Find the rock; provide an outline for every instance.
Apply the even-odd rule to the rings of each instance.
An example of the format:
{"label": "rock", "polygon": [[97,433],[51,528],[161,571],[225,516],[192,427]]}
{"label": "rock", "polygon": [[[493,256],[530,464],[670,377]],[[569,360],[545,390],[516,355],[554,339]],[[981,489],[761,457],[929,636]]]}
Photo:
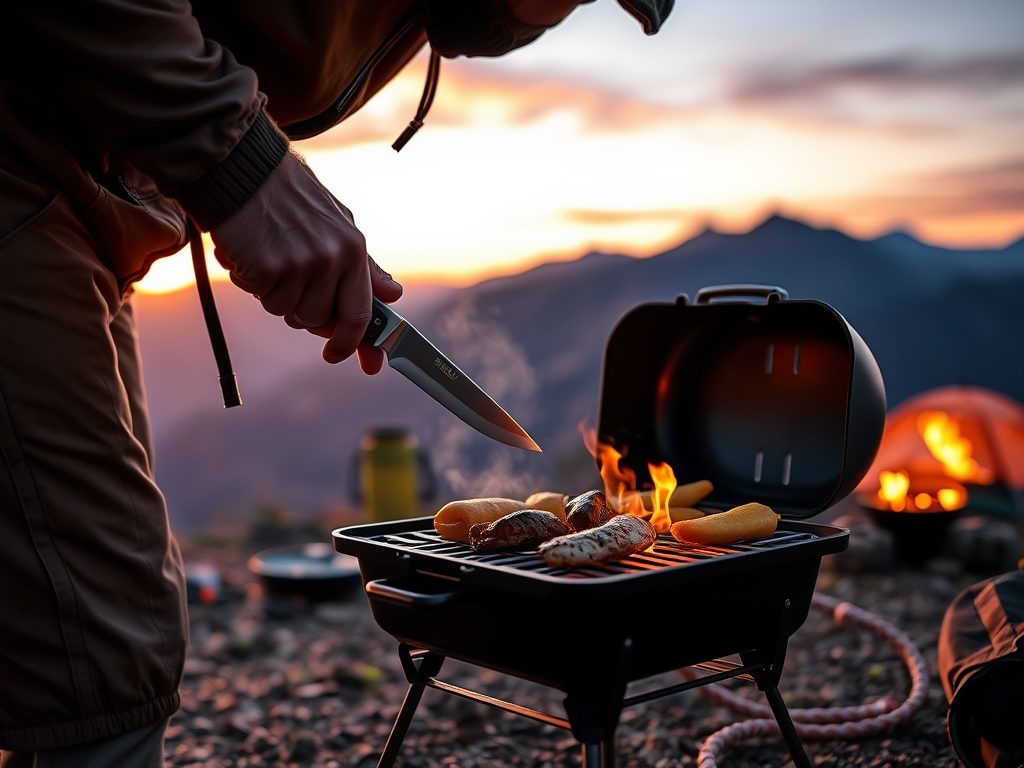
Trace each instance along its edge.
{"label": "rock", "polygon": [[850,517],[840,517],[834,521],[833,525],[850,528],[850,536],[848,550],[823,558],[823,567],[847,573],[887,572],[893,568],[895,561],[895,548],[893,534],[862,519]]}
{"label": "rock", "polygon": [[326,602],[317,605],[314,611],[317,618],[329,625],[346,625],[350,624],[356,620],[360,612],[358,608],[352,604],[333,602]]}
{"label": "rock", "polygon": [[237,706],[238,702],[237,698],[233,695],[225,692],[217,695],[213,701],[212,708],[215,713],[221,713],[234,708]]}
{"label": "rock", "polygon": [[185,677],[195,677],[212,674],[216,669],[216,665],[213,661],[197,658],[193,656],[188,656],[185,661],[183,673]]}
{"label": "rock", "polygon": [[216,727],[215,723],[207,717],[201,716],[193,717],[189,725],[189,730],[194,733],[204,735],[213,733]]}
{"label": "rock", "polygon": [[1016,526],[1004,520],[1000,520],[980,515],[975,515],[954,520],[947,537],[946,548],[950,556],[960,561],[965,569],[973,573],[986,574],[1000,573],[1015,569],[1022,555],[1020,535]]}
{"label": "rock", "polygon": [[265,715],[263,710],[255,700],[251,699],[245,699],[241,704],[236,712],[231,715],[229,719],[229,725],[240,734],[246,735],[252,732],[256,727],[262,723]]}
{"label": "rock", "polygon": [[229,646],[231,652],[237,655],[246,656],[252,652],[263,635],[264,631],[262,624],[255,619],[249,618],[236,625],[231,635]]}
{"label": "rock", "polygon": [[298,650],[298,645],[295,634],[290,628],[278,627],[267,634],[267,641],[269,646],[277,658],[283,660],[289,660],[295,657]]}
{"label": "rock", "polygon": [[308,699],[321,697],[336,690],[336,686],[329,686],[323,683],[312,683],[299,686],[294,689],[293,694],[296,698]]}
{"label": "rock", "polygon": [[206,639],[199,648],[199,653],[203,658],[220,660],[226,657],[228,648],[230,641],[230,636],[224,632],[212,632]]}
{"label": "rock", "polygon": [[257,727],[249,734],[244,743],[246,751],[257,754],[265,752],[273,748],[279,743],[279,739],[273,735],[265,728],[261,727]]}
{"label": "rock", "polygon": [[289,760],[304,763],[312,761],[317,755],[319,751],[319,738],[313,732],[301,732],[295,736],[289,756]]}

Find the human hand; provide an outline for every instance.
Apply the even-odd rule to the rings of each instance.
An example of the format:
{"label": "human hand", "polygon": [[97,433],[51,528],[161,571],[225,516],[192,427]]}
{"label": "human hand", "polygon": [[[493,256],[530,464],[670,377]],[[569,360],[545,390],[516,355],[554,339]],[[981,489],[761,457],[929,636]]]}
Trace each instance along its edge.
{"label": "human hand", "polygon": [[211,231],[217,259],[227,269],[234,284],[257,297],[267,312],[283,317],[290,327],[303,329],[327,339],[322,355],[328,363],[339,363],[357,350],[361,368],[370,375],[379,371],[384,361],[382,350],[360,343],[372,313],[372,295],[391,303],[402,295],[402,287],[367,255],[364,237],[354,225],[351,213],[331,195],[299,157],[289,153],[249,200],[238,211]]}

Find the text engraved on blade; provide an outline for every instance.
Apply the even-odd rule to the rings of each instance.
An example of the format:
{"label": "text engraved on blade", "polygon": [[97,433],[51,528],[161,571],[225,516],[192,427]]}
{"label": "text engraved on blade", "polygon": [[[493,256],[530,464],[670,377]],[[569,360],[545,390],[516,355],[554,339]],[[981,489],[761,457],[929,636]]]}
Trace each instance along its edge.
{"label": "text engraved on blade", "polygon": [[451,365],[447,364],[441,357],[437,357],[434,363],[452,382],[458,378],[458,374]]}

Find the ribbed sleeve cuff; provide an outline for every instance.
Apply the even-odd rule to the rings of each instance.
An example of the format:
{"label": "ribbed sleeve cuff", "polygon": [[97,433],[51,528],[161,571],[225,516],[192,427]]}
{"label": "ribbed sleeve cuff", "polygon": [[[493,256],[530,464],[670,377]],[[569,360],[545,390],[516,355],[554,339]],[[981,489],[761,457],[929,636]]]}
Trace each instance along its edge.
{"label": "ribbed sleeve cuff", "polygon": [[255,192],[280,163],[289,150],[289,140],[261,109],[251,126],[227,157],[194,182],[183,187],[174,194],[176,200],[202,230],[207,231],[221,223],[241,207]]}

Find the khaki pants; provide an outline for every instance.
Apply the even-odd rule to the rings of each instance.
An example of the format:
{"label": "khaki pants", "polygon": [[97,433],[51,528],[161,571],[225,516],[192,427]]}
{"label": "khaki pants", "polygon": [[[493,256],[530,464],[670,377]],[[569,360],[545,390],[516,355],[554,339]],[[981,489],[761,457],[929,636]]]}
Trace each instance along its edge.
{"label": "khaki pants", "polygon": [[131,302],[122,300],[115,277],[107,268],[96,243],[68,202],[59,195],[31,221],[0,240],[0,681],[0,749],[27,752],[58,749],[103,740],[165,721],[176,710],[186,642],[187,620],[180,555],[169,531],[164,500],[154,482],[148,420]]}

